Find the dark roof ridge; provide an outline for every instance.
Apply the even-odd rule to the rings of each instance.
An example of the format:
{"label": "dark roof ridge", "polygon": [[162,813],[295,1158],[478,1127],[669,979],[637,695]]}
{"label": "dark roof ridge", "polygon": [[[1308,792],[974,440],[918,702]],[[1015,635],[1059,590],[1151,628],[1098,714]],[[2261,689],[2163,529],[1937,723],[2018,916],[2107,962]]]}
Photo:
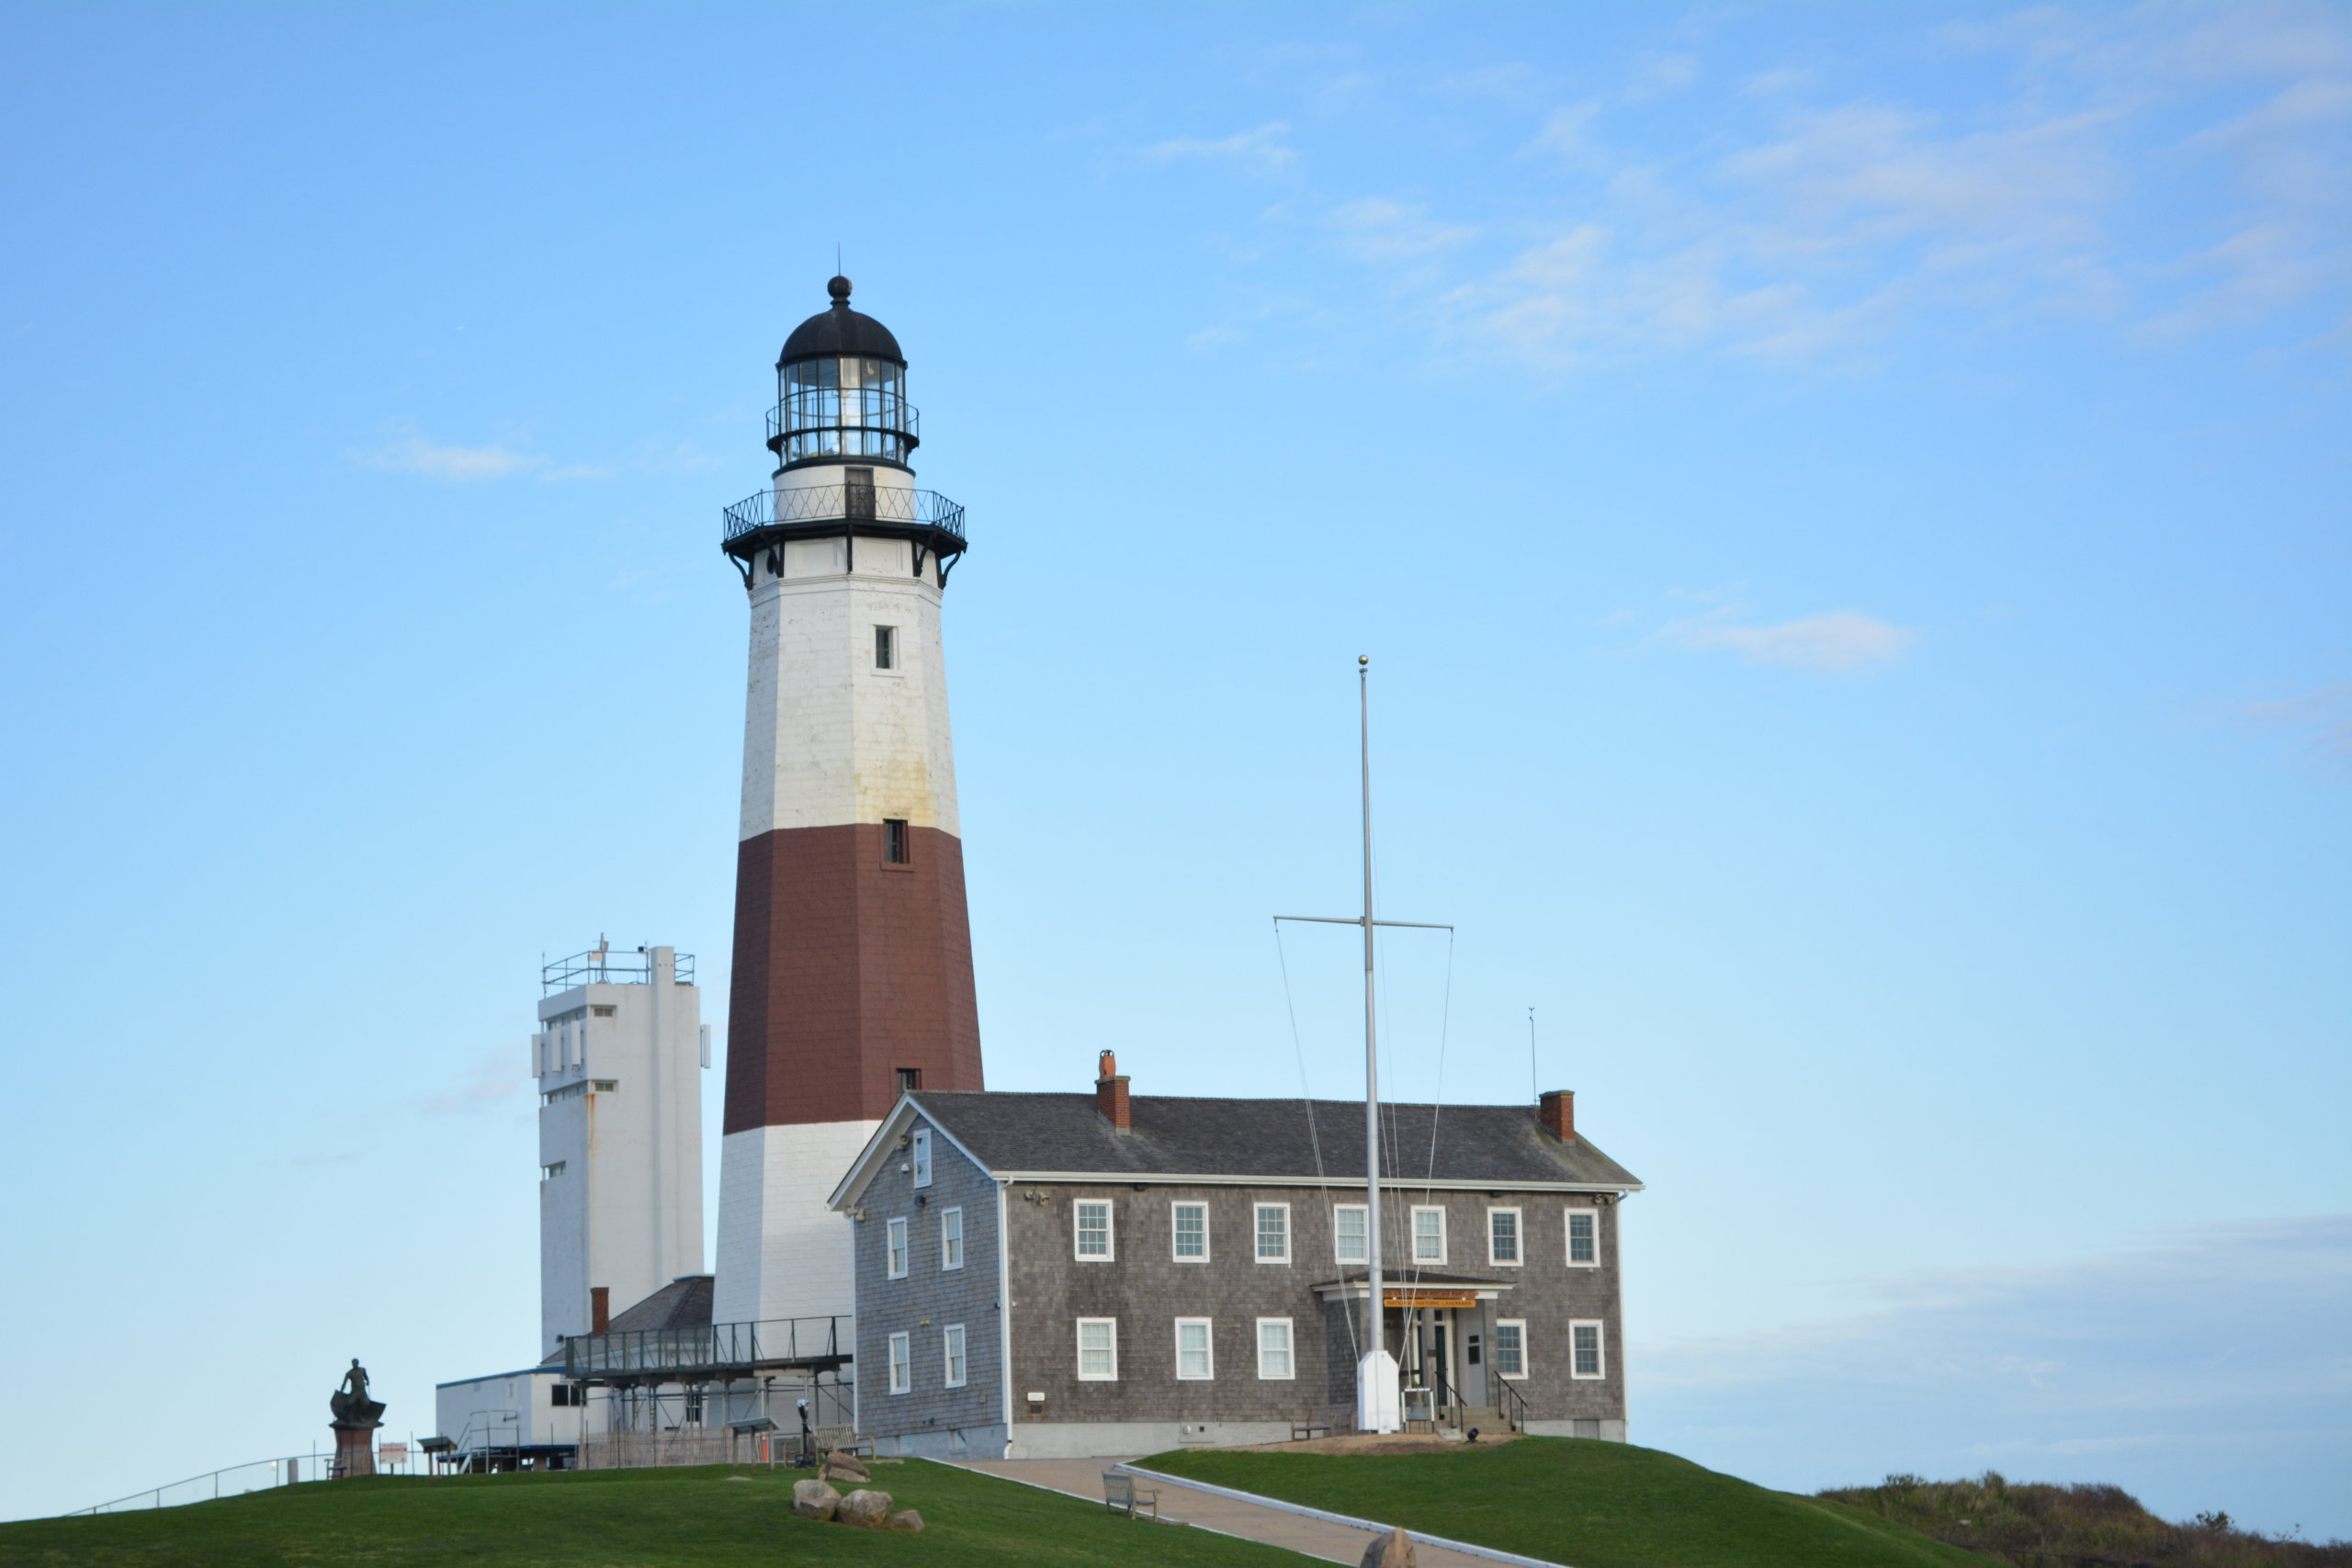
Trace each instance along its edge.
{"label": "dark roof ridge", "polygon": [[[1366,1160],[1361,1100],[1143,1095],[1130,1097],[1130,1127],[1116,1130],[1095,1111],[1094,1096],[1081,1092],[1030,1090],[915,1090],[907,1095],[912,1106],[990,1171],[1118,1177],[1142,1176],[1342,1184],[1360,1177]],[[1565,1141],[1544,1130],[1535,1104],[1451,1105],[1407,1101],[1382,1103],[1398,1154],[1386,1174],[1401,1185],[1419,1180],[1474,1186],[1483,1183],[1636,1190],[1642,1183],[1580,1134]]]}

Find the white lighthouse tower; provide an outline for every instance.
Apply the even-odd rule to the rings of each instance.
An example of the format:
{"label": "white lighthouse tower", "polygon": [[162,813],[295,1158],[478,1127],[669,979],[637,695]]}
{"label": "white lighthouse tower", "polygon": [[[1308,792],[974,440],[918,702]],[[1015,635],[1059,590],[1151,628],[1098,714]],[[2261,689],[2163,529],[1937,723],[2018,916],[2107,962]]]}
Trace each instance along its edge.
{"label": "white lighthouse tower", "polygon": [[837,276],[827,285],[832,305],[794,329],[777,363],[778,396],[766,443],[778,459],[771,486],[726,512],[724,544],[750,594],[751,639],[714,1315],[718,1323],[849,1314],[853,1300],[849,1225],[825,1204],[832,1188],[902,1089],[981,1089],[982,1079],[941,628],[942,592],[966,546],[961,508],[916,485],[910,463],[920,432],[905,396],[906,360],[888,329],[850,307],[851,282]]}

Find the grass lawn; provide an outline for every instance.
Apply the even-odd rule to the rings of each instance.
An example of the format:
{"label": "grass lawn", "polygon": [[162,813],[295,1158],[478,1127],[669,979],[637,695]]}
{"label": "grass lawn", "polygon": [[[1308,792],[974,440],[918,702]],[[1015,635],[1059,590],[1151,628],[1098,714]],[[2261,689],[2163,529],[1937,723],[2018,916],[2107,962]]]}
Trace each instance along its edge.
{"label": "grass lawn", "polygon": [[1127,1520],[1084,1502],[939,1465],[915,1461],[875,1467],[875,1485],[923,1514],[928,1529],[922,1535],[876,1533],[801,1519],[789,1507],[791,1483],[809,1472],[707,1468],[312,1483],[173,1508],[96,1517],[0,1523],[0,1564],[251,1568],[349,1563],[388,1568],[429,1564],[493,1565],[497,1568],[712,1568],[757,1563],[924,1564],[929,1568],[1118,1564],[1149,1568],[1298,1568],[1295,1555],[1206,1532]]}
{"label": "grass lawn", "polygon": [[1985,1568],[1986,1561],[1846,1505],[1767,1490],[1658,1450],[1595,1440],[1524,1438],[1430,1455],[1287,1454],[1205,1450],[1171,1452],[1141,1461],[1146,1468],[1582,1568]]}

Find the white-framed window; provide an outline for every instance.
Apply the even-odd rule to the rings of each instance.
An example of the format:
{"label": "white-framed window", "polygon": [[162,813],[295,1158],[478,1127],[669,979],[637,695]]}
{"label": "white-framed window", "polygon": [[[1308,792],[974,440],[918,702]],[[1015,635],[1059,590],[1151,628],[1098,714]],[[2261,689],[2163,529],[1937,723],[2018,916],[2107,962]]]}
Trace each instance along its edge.
{"label": "white-framed window", "polygon": [[890,671],[898,668],[897,626],[877,625],[874,626],[875,641],[875,669],[881,671]]}
{"label": "white-framed window", "polygon": [[1442,1265],[1447,1261],[1446,1212],[1442,1206],[1413,1206],[1410,1212],[1413,1263]]}
{"label": "white-framed window", "polygon": [[1598,1267],[1598,1209],[1573,1208],[1566,1211],[1566,1262],[1573,1267]]}
{"label": "white-framed window", "polygon": [[1107,1200],[1077,1201],[1072,1206],[1075,1257],[1081,1261],[1105,1261],[1114,1259],[1113,1204]]}
{"label": "white-framed window", "polygon": [[910,1162],[912,1168],[912,1185],[918,1189],[930,1187],[933,1179],[932,1144],[930,1130],[919,1129],[911,1133],[910,1148]]}
{"label": "white-framed window", "polygon": [[1262,1264],[1286,1264],[1291,1260],[1290,1241],[1290,1205],[1286,1203],[1261,1203],[1254,1206],[1254,1253],[1256,1261]]}
{"label": "white-framed window", "polygon": [[1527,1363],[1526,1325],[1524,1320],[1499,1319],[1495,1323],[1493,1337],[1494,1364],[1498,1376],[1511,1380],[1524,1379],[1528,1375]]}
{"label": "white-framed window", "polygon": [[1599,1320],[1572,1320],[1569,1325],[1571,1348],[1571,1377],[1579,1380],[1597,1380],[1606,1376],[1602,1323]]}
{"label": "white-framed window", "polygon": [[1489,1263],[1493,1266],[1519,1266],[1522,1261],[1521,1227],[1521,1211],[1515,1207],[1488,1209]]}
{"label": "white-framed window", "polygon": [[1335,1205],[1332,1212],[1334,1262],[1369,1264],[1367,1205]]}
{"label": "white-framed window", "polygon": [[888,1393],[893,1395],[905,1394],[910,1391],[911,1372],[910,1334],[902,1332],[890,1335],[888,1339]]}
{"label": "white-framed window", "polygon": [[888,1219],[886,1225],[886,1272],[888,1279],[904,1279],[909,1271],[909,1221],[903,1217]]}
{"label": "white-framed window", "polygon": [[1117,1320],[1114,1318],[1080,1318],[1076,1320],[1077,1377],[1079,1381],[1117,1381]]}
{"label": "white-framed window", "polygon": [[944,1387],[957,1388],[966,1386],[967,1371],[966,1325],[959,1324],[946,1325],[943,1331]]}
{"label": "white-framed window", "polygon": [[1208,1205],[1204,1201],[1176,1201],[1171,1204],[1172,1258],[1179,1263],[1205,1263],[1209,1261]]}
{"label": "white-framed window", "polygon": [[1295,1378],[1293,1331],[1293,1320],[1287,1317],[1257,1319],[1258,1376],[1262,1381],[1288,1381]]}
{"label": "white-framed window", "polygon": [[1211,1319],[1204,1317],[1181,1317],[1174,1320],[1176,1349],[1176,1377],[1182,1381],[1213,1381],[1213,1326]]}
{"label": "white-framed window", "polygon": [[940,1267],[943,1271],[959,1270],[964,1267],[965,1253],[964,1239],[964,1210],[959,1206],[944,1209],[941,1214],[941,1249]]}

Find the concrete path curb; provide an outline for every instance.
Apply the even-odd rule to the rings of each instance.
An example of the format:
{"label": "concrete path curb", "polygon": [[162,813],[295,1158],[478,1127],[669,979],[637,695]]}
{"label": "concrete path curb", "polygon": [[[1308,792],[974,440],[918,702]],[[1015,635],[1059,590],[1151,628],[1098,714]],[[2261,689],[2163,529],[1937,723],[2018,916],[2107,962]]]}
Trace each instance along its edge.
{"label": "concrete path curb", "polygon": [[[1149,1470],[1136,1464],[1121,1462],[1115,1468],[1169,1484],[1197,1490],[1241,1502],[1383,1534],[1393,1526]],[[1561,1564],[1408,1529],[1407,1533],[1415,1542],[1476,1557],[1514,1565],[1518,1568],[1566,1568]]]}
{"label": "concrete path curb", "polygon": [[[1374,1539],[1386,1534],[1390,1527],[1350,1522],[1245,1494],[1190,1483],[1160,1488],[1159,1517],[1161,1522],[1195,1529],[1347,1568],[1355,1568]],[[1008,1480],[1102,1506],[1102,1476],[1108,1470],[1135,1470],[1127,1461],[1107,1455],[1098,1459],[992,1461],[968,1459],[940,1461],[972,1472]],[[1490,1554],[1472,1555],[1429,1544],[1419,1551],[1423,1568],[1489,1568]]]}

